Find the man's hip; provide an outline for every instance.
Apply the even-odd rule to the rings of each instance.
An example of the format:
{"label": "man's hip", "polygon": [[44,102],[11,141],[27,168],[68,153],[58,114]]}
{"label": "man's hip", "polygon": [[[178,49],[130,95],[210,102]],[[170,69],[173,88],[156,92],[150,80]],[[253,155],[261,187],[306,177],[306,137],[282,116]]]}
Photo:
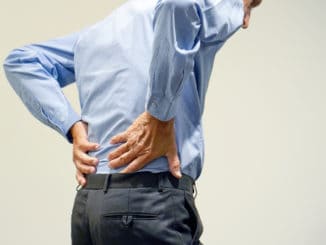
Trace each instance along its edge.
{"label": "man's hip", "polygon": [[191,177],[185,175],[179,180],[175,178],[168,172],[158,173],[140,172],[131,174],[113,174],[109,175],[99,174],[95,174],[87,176],[87,185],[78,191],[75,200],[72,215],[71,233],[73,245],[88,245],[92,244],[103,245],[126,245],[130,244],[153,245],[167,244],[176,245],[200,244],[199,239],[201,235],[203,227],[193,198],[194,186],[195,183]]}

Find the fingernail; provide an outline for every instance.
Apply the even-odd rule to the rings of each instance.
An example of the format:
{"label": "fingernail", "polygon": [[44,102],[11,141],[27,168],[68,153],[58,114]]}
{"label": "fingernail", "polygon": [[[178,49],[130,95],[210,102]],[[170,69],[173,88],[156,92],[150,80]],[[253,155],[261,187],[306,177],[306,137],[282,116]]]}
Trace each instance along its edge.
{"label": "fingernail", "polygon": [[177,171],[176,174],[177,172],[178,177],[182,178],[180,177],[182,177],[181,171]]}
{"label": "fingernail", "polygon": [[98,143],[95,147],[95,149],[99,149],[100,147],[100,145]]}

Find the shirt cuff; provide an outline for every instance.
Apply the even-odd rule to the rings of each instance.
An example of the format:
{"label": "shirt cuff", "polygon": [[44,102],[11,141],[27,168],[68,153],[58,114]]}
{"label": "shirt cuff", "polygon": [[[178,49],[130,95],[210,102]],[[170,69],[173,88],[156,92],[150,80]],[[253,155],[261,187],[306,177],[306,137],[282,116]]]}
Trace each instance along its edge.
{"label": "shirt cuff", "polygon": [[77,122],[81,120],[80,114],[79,116],[75,111],[71,109],[69,112],[67,120],[66,120],[62,126],[63,134],[63,136],[67,139],[69,143],[73,143],[72,134],[71,136],[70,130],[73,125]]}
{"label": "shirt cuff", "polygon": [[166,98],[161,98],[151,96],[153,97],[150,97],[146,105],[146,111],[159,120],[164,121],[168,121],[172,119],[176,114],[176,107],[177,101],[176,99],[170,100]]}

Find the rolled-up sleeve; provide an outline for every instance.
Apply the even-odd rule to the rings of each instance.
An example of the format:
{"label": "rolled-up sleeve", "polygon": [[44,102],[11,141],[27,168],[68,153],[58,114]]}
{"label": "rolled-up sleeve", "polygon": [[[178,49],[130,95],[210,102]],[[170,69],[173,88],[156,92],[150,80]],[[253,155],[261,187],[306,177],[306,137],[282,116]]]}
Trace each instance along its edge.
{"label": "rolled-up sleeve", "polygon": [[15,91],[24,103],[30,112],[39,120],[57,131],[62,135],[70,142],[73,142],[69,134],[69,130],[74,123],[80,120],[80,116],[76,113],[63,93],[61,88],[75,81],[74,62],[74,47],[78,39],[80,33],[76,32],[67,36],[50,40],[45,42],[32,44],[28,45],[12,50],[4,62],[4,69],[8,80]]}

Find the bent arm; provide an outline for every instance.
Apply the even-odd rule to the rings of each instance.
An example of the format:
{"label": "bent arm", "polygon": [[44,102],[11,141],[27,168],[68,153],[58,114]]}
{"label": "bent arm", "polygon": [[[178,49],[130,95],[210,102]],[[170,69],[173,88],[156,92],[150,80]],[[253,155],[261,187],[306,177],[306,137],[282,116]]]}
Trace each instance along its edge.
{"label": "bent arm", "polygon": [[50,40],[46,42],[27,45],[23,47],[12,50],[4,62],[4,69],[8,80],[15,91],[32,114],[39,120],[57,131],[62,135],[70,142],[72,142],[71,136],[69,130],[74,123],[80,120],[80,116],[73,109],[71,105],[62,92],[61,88],[75,81],[74,62],[74,47],[78,39],[79,33],[74,33],[67,36]]}
{"label": "bent arm", "polygon": [[200,41],[198,37],[201,26],[200,9],[195,0],[160,0],[155,8],[154,21],[154,36],[152,57],[149,74],[150,76],[149,85],[146,102],[146,110],[153,116],[162,121],[167,121],[174,117],[176,113],[176,108],[177,100],[182,89],[183,84],[188,78],[194,66],[194,57],[199,50],[200,46]]}

